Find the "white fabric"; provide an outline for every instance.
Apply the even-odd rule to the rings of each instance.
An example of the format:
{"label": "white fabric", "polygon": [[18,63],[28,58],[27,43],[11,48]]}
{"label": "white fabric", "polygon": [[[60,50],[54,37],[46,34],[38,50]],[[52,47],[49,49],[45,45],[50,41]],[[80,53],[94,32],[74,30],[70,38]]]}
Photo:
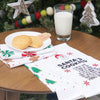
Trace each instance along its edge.
{"label": "white fabric", "polygon": [[0,47],[0,60],[7,64],[10,68],[12,68],[22,65],[33,62],[35,61],[29,60],[32,58],[37,59],[35,58],[39,56],[38,60],[40,60],[51,56],[55,54],[54,49],[53,48],[49,48],[47,47],[46,49],[39,51],[36,52],[32,51],[18,51],[13,49],[9,47],[5,44],[1,44]]}
{"label": "white fabric", "polygon": [[[56,92],[58,97],[58,100],[73,100],[78,99],[82,97],[88,97],[99,94],[100,92],[100,85],[99,87],[100,81],[100,61],[97,60],[75,49],[71,47],[64,43],[65,44],[61,44],[53,47],[56,53],[56,55],[54,56],[49,57],[49,58],[38,61],[35,62],[30,64],[26,64],[26,65],[32,73],[36,75],[43,83],[51,89],[51,91]],[[33,69],[36,68],[40,70],[41,71],[37,72]],[[49,81],[46,80],[48,79]]]}
{"label": "white fabric", "polygon": [[[43,59],[33,62],[26,64],[25,65],[35,76],[49,88],[52,92],[56,92],[58,97],[58,100],[73,100],[78,99],[84,97],[90,97],[96,95],[100,93],[100,61],[95,59],[94,58],[83,53],[71,47],[64,43],[62,44],[57,45],[53,47],[52,47],[55,54],[48,57],[47,55],[50,55],[50,51],[48,54],[46,51],[45,57],[41,57],[45,59]],[[22,57],[25,59],[26,59],[26,57]],[[4,62],[4,59],[0,59],[3,60]],[[24,60],[27,61],[29,60]],[[20,57],[19,59],[21,59]],[[51,53],[52,54],[52,51]]]}

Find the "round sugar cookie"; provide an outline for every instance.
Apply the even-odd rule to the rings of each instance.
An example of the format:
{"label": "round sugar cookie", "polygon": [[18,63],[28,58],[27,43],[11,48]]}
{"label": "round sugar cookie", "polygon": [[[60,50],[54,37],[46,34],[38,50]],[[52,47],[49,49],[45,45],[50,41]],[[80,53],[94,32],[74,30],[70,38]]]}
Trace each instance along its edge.
{"label": "round sugar cookie", "polygon": [[35,36],[29,36],[31,37],[31,41],[32,41],[30,45],[28,45],[34,48],[38,48],[42,46],[43,44],[43,42],[39,37]]}
{"label": "round sugar cookie", "polygon": [[21,36],[17,36],[13,38],[12,42],[12,46],[18,49],[22,49],[20,50],[27,48],[31,43],[32,42],[30,37],[26,35],[19,35]]}

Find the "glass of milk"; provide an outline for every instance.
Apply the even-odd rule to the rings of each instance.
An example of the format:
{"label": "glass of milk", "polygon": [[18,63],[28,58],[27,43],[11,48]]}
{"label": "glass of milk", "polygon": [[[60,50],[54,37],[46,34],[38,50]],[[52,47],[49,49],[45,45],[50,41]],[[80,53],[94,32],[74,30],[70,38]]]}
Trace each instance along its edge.
{"label": "glass of milk", "polygon": [[58,4],[54,6],[54,19],[55,29],[57,36],[57,40],[63,41],[67,41],[71,39],[71,33],[72,27],[73,15],[73,11],[72,7],[68,6],[70,5],[62,4]]}

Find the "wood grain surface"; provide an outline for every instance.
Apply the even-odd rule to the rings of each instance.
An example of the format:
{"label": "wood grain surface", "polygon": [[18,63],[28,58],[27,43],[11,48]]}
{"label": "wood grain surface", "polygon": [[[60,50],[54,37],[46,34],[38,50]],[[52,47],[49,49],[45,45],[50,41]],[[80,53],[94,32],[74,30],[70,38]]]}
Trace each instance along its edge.
{"label": "wood grain surface", "polygon": [[[8,68],[5,64],[0,61],[0,88],[9,90],[22,92],[33,93],[51,93],[51,91],[40,81],[25,67],[24,66],[20,66],[12,69]],[[71,40],[67,41],[66,43],[70,46],[82,52],[95,58],[96,59],[100,60],[100,39],[91,35],[77,31],[73,30],[72,33],[72,35]],[[44,32],[49,32],[46,29],[42,28],[27,28],[23,29],[19,29],[5,32],[1,33],[0,34],[0,44],[6,43],[4,41],[6,36],[14,32],[23,31],[35,31],[43,33]],[[56,36],[54,32],[51,33],[52,44],[55,45],[62,43],[63,43],[65,42],[58,41],[56,38]]]}

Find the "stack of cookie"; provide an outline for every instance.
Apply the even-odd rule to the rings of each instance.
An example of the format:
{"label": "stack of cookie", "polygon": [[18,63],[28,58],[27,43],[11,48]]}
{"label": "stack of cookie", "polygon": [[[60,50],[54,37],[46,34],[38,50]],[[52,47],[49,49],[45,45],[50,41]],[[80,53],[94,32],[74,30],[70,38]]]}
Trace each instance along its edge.
{"label": "stack of cookie", "polygon": [[40,34],[36,36],[20,35],[15,37],[14,37],[12,41],[12,46],[18,49],[22,50],[27,48],[28,47],[36,48],[40,48],[43,44],[44,41],[51,37],[51,34],[46,32],[41,34]]}

